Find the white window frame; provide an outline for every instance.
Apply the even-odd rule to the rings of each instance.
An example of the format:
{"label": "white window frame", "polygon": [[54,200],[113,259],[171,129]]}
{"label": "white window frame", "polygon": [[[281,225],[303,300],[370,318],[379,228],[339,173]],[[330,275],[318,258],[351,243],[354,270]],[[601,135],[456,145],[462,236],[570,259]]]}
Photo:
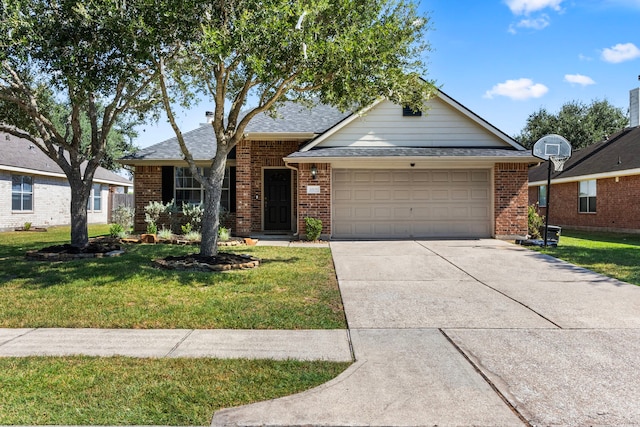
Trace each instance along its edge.
{"label": "white window frame", "polygon": [[538,206],[541,207],[547,207],[547,200],[548,196],[547,185],[540,185],[538,188]]}
{"label": "white window frame", "polygon": [[[181,209],[183,200],[177,198],[178,191],[199,191],[200,195],[199,202],[188,201],[191,204],[202,204],[204,201],[204,189],[194,176],[192,178],[190,170],[188,167],[174,167],[174,188],[173,197],[177,207]],[[221,199],[221,206],[225,207],[228,211],[230,207],[230,167],[225,167],[225,175],[223,181]],[[179,184],[178,169],[188,172],[188,177],[185,179],[192,179],[191,186],[182,187]],[[200,168],[199,166],[198,170],[202,175],[209,168]]]}
{"label": "white window frame", "polygon": [[[87,212],[102,212],[103,202],[102,194],[102,190],[103,186],[100,184],[96,184],[94,183],[90,192],[87,205]],[[99,209],[96,209],[96,200],[100,203]]]}
{"label": "white window frame", "polygon": [[[578,191],[579,191],[578,198],[578,209],[579,213],[592,214],[597,212],[597,180],[593,179],[594,180],[580,181]],[[586,209],[583,210],[583,200],[586,205]]]}
{"label": "white window frame", "polygon": [[[11,193],[11,204],[12,212],[33,212],[34,205],[33,184],[33,177],[29,175],[11,175],[12,180]],[[14,209],[13,200],[14,195],[20,195],[20,209]],[[25,209],[24,206],[25,196],[30,196],[31,202],[31,209]],[[14,188],[14,178],[20,178],[20,190],[16,191]],[[30,191],[25,191],[25,178],[28,178],[29,181]]]}

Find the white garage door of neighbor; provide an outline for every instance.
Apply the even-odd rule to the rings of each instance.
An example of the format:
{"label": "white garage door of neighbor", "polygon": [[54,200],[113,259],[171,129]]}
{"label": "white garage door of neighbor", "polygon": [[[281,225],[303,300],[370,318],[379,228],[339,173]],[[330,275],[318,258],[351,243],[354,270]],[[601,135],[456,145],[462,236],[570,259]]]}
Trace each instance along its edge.
{"label": "white garage door of neighbor", "polygon": [[370,238],[466,237],[471,238],[491,236],[491,199],[490,170],[380,170],[334,169],[333,174],[333,238]]}

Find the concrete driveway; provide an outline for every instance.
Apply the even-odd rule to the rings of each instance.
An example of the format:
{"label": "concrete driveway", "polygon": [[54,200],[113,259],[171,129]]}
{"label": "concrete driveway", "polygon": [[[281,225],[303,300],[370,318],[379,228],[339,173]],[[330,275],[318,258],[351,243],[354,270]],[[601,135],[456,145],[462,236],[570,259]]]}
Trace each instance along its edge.
{"label": "concrete driveway", "polygon": [[494,426],[529,425],[580,426],[640,425],[640,404],[635,400],[640,393],[640,287],[629,285],[502,241],[490,240],[449,241],[331,242],[333,255],[351,335],[356,362],[339,377],[320,387],[294,396],[217,412],[212,425],[440,425],[475,425]]}

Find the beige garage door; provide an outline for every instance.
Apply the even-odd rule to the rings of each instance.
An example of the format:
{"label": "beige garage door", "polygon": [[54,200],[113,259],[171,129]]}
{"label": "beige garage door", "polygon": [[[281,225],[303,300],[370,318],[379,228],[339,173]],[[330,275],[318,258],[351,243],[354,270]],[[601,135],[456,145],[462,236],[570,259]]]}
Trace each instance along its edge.
{"label": "beige garage door", "polygon": [[354,170],[334,169],[333,174],[333,238],[404,238],[437,237],[489,237],[491,233],[491,199],[490,170]]}

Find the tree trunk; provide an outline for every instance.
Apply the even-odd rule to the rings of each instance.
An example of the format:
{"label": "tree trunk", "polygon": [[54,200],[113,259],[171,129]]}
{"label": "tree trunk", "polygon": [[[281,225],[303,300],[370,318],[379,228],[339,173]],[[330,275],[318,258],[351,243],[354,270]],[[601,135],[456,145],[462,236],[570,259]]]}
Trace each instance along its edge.
{"label": "tree trunk", "polygon": [[202,235],[200,249],[200,254],[204,256],[215,256],[218,251],[217,242],[218,236],[220,205],[221,196],[226,164],[226,152],[218,147],[217,154],[213,161],[211,169],[210,176],[206,177],[204,203],[204,210],[201,233]]}
{"label": "tree trunk", "polygon": [[71,192],[71,245],[78,248],[83,248],[87,245],[89,240],[88,235],[88,222],[87,211],[88,199],[90,195],[92,184],[90,181],[87,185],[80,177],[74,177],[69,180]]}

